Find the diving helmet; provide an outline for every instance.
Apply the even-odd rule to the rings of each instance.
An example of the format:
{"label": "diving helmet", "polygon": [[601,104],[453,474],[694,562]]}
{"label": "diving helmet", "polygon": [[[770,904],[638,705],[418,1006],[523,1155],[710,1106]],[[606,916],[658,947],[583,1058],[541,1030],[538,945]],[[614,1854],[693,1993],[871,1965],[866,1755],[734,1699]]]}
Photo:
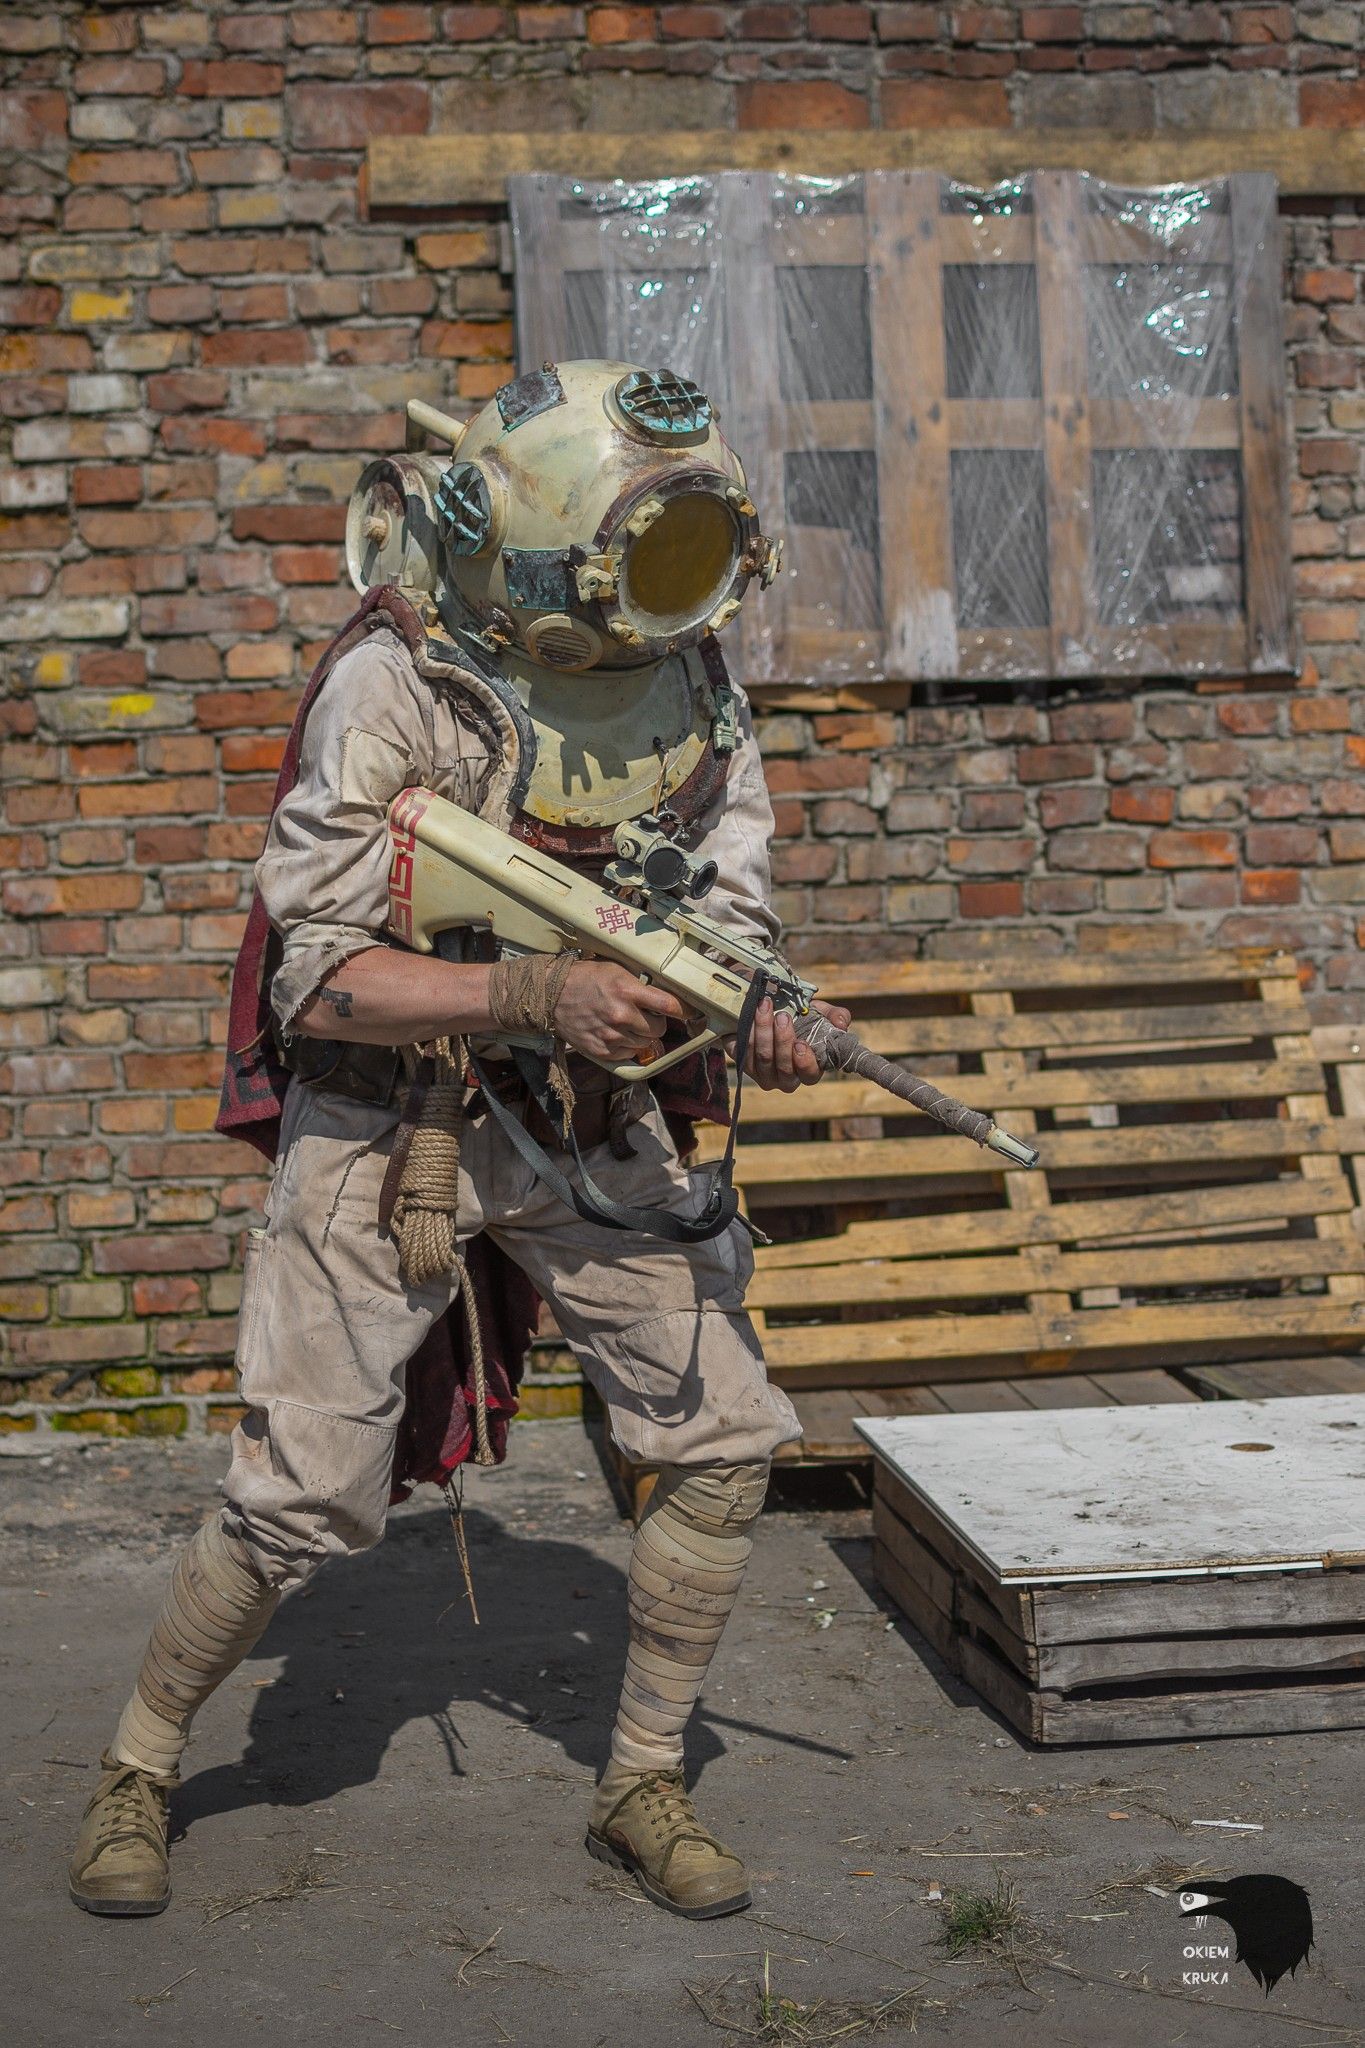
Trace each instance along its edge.
{"label": "diving helmet", "polygon": [[772,580],[778,552],[761,534],[740,462],[719,433],[711,402],[692,381],[668,371],[586,359],[542,368],[505,385],[465,426],[416,401],[408,407],[410,427],[450,439],[452,460],[421,454],[382,458],[365,469],[351,501],[347,537],[348,567],[358,591],[389,581],[437,599],[452,595],[493,649],[514,645],[548,668],[571,672],[635,665],[689,648],[733,619],[751,577]]}
{"label": "diving helmet", "polygon": [[347,560],[357,590],[395,584],[432,632],[497,670],[530,716],[537,762],[527,779],[526,810],[546,821],[606,825],[652,808],[694,772],[707,739],[723,747],[723,672],[712,636],[732,620],[753,577],[765,588],[779,569],[780,549],[762,534],[740,461],[722,437],[710,401],[693,381],[669,371],[595,359],[546,365],[505,385],[464,425],[418,400],[408,403],[409,444],[435,436],[451,446],[448,458],[413,447],[367,466],[347,509]]}

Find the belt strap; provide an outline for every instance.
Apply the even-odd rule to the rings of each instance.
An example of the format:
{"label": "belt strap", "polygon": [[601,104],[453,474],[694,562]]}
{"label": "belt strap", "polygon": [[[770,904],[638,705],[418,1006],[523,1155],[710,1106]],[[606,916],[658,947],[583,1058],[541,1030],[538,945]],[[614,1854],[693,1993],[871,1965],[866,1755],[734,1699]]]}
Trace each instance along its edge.
{"label": "belt strap", "polygon": [[566,1136],[581,1185],[575,1186],[499,1097],[478,1056],[470,1050],[470,1063],[481,1087],[486,1107],[515,1149],[552,1193],[584,1220],[606,1228],[645,1235],[680,1244],[704,1243],[718,1236],[738,1217],[743,1227],[756,1234],[738,1209],[738,1196],[731,1182],[743,1084],[743,1070],[755,1014],[768,989],[768,976],[757,975],[749,987],[736,1031],[734,1055],[738,1076],[731,1123],[723,1156],[712,1172],[707,1195],[697,1215],[690,1219],[656,1207],[638,1208],[618,1202],[598,1186],[587,1169],[571,1125]]}

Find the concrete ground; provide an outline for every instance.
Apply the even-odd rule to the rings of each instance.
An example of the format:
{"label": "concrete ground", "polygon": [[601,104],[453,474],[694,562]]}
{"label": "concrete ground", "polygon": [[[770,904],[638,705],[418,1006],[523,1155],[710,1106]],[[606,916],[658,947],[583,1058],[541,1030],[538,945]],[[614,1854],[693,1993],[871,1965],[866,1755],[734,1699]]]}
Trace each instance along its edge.
{"label": "concrete ground", "polygon": [[[746,1589],[691,1733],[703,1815],[750,1859],[756,1904],[750,1915],[698,1925],[662,1915],[582,1851],[585,1801],[604,1750],[622,1656],[628,1536],[588,1438],[576,1422],[521,1426],[504,1470],[470,1476],[466,1517],[482,1627],[472,1627],[444,1507],[429,1490],[396,1515],[382,1550],[326,1573],[282,1609],[259,1649],[202,1714],[178,1802],[172,1907],[152,1921],[95,1921],[66,1900],[68,1843],[133,1673],[175,1546],[209,1509],[226,1450],[222,1441],[74,1446],[0,1460],[3,1628],[5,2005],[11,2038],[58,2048],[162,2039],[204,2048],[377,2041],[650,2048],[705,2042],[850,2040],[914,2027],[929,2041],[993,2043],[1007,2026],[1035,2043],[1102,2047],[1363,2041],[1361,1737],[1355,1733],[1048,1752],[1028,1748],[952,1678],[871,1587],[867,1516],[789,1500],[765,1517]],[[1182,1987],[1188,1931],[1168,1890],[1189,1866],[1290,1876],[1310,1890],[1318,1939],[1310,1964],[1264,1999],[1245,1969],[1229,1961],[1227,1986]],[[1028,1921],[1003,1954],[947,1955],[934,1887],[994,1888],[1009,1883]],[[1261,1823],[1259,1834],[1193,1828],[1216,1818]]]}

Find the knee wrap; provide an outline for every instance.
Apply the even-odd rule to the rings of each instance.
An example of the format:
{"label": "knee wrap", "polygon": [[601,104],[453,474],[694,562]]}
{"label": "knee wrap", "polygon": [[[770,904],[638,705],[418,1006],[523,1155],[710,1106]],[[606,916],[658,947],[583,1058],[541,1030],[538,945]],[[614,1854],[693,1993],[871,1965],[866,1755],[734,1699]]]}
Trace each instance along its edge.
{"label": "knee wrap", "polygon": [[630,1650],[612,1745],[614,1760],[633,1770],[678,1769],[682,1759],[682,1735],[738,1592],[752,1546],[749,1532],[762,1507],[770,1467],[765,1463],[697,1470],[665,1466],[635,1536],[629,1575]]}
{"label": "knee wrap", "polygon": [[155,1624],[133,1694],[123,1712],[112,1751],[119,1760],[156,1773],[173,1773],[178,1767],[194,1712],[258,1641],[278,1603],[279,1593],[266,1585],[251,1564],[241,1543],[225,1531],[220,1516],[202,1526],[177,1562],[163,1606]]}

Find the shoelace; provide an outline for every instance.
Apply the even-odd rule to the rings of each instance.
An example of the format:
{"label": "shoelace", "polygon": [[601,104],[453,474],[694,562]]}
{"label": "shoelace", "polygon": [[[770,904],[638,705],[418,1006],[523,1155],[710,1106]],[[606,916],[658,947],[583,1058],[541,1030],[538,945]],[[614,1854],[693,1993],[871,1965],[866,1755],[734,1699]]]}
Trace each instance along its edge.
{"label": "shoelace", "polygon": [[96,1832],[96,1844],[99,1852],[129,1842],[140,1842],[160,1848],[164,1845],[157,1796],[143,1774],[132,1765],[120,1769],[96,1795],[104,1809]]}
{"label": "shoelace", "polygon": [[662,1774],[651,1773],[641,1779],[639,1791],[646,1802],[658,1802],[658,1823],[673,1836],[671,1846],[684,1840],[696,1841],[725,1854],[721,1846],[698,1822],[692,1802],[680,1779]]}

